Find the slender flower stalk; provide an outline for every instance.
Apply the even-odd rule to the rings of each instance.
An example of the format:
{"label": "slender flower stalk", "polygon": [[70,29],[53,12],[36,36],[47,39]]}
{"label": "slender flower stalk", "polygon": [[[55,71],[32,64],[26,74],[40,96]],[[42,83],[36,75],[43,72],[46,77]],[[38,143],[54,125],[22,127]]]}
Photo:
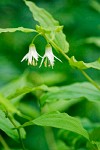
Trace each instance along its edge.
{"label": "slender flower stalk", "polygon": [[44,60],[44,63],[45,67],[50,66],[53,68],[54,64],[54,58],[55,58],[61,62],[63,62],[53,54],[51,45],[49,44],[48,43],[45,49],[45,53],[43,57],[42,58],[42,62],[41,60],[40,67],[41,67]]}
{"label": "slender flower stalk", "polygon": [[25,55],[21,61],[21,62],[25,60],[28,60],[28,66],[29,64],[35,66],[36,66],[38,61],[38,58],[41,57],[38,53],[37,54],[36,48],[34,44],[31,44],[29,47],[29,52]]}

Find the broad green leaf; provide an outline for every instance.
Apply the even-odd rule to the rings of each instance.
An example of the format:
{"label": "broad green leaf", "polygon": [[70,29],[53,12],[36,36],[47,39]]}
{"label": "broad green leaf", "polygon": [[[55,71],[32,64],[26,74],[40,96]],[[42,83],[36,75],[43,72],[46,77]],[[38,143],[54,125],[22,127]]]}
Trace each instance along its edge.
{"label": "broad green leaf", "polygon": [[52,127],[59,128],[71,131],[77,133],[81,135],[87,139],[89,140],[89,136],[87,132],[82,126],[79,120],[80,119],[78,119],[74,117],[72,117],[65,113],[55,112],[51,112],[53,113],[49,113],[42,115],[34,120],[26,123],[22,126],[26,126],[34,124],[42,126],[47,126]]}
{"label": "broad green leaf", "polygon": [[[66,144],[67,144],[71,147],[67,150],[85,150],[80,148],[82,148],[86,147],[85,146],[86,141],[87,143],[86,139],[82,139],[84,138],[78,134],[77,134],[73,132],[71,132],[67,130],[60,130],[58,136],[59,134],[60,139],[63,139],[63,141],[67,141]],[[83,145],[83,140],[85,142]]]}
{"label": "broad green leaf", "polygon": [[57,146],[58,150],[70,150],[68,149],[72,150],[71,147],[68,147],[65,142],[62,141],[62,140],[58,140],[60,141],[57,141]]}
{"label": "broad green leaf", "polygon": [[[0,90],[0,94],[1,92],[3,96],[10,100],[17,98],[18,98],[18,102],[22,97],[22,96],[26,94],[37,90],[48,91],[49,89],[52,90],[52,88],[50,88],[45,85],[38,86],[34,87],[33,83],[29,82],[28,79],[27,74],[24,74],[24,76],[22,76],[19,78],[13,81],[6,85],[4,85]],[[16,101],[15,99],[14,101]]]}
{"label": "broad green leaf", "polygon": [[7,135],[16,140],[18,140],[18,134],[16,130],[13,130],[14,126],[13,125],[8,118],[6,118],[4,113],[0,110],[0,129],[4,131]]}
{"label": "broad green leaf", "polygon": [[86,64],[88,65],[88,68],[92,68],[100,70],[100,57],[97,61]]}
{"label": "broad green leaf", "polygon": [[18,98],[21,99],[23,95],[34,91],[37,90],[48,91],[49,89],[52,90],[52,88],[50,88],[45,85],[38,86],[34,87],[34,84],[30,81],[29,80],[27,73],[25,74],[19,78],[15,80],[14,80],[6,85],[5,85],[1,88],[0,89],[0,93],[2,93],[2,95],[8,99]]}
{"label": "broad green leaf", "polygon": [[0,105],[3,106],[4,110],[11,113],[15,113],[19,115],[20,115],[20,113],[10,101],[7,100],[9,99],[7,99],[1,95],[0,96]]}
{"label": "broad green leaf", "polygon": [[48,103],[52,102],[51,103],[56,100],[70,100],[79,98],[83,98],[81,97],[85,98],[90,101],[96,102],[100,102],[100,91],[97,89],[91,84],[87,82],[82,82],[84,83],[75,83],[70,85],[64,86],[57,88],[54,89],[54,91],[48,92],[42,95],[41,100],[40,98],[41,105],[45,105],[43,104]]}
{"label": "broad green leaf", "polygon": [[90,150],[100,150],[100,142],[94,141],[90,141],[92,142],[87,142],[87,148]]}
{"label": "broad green leaf", "polygon": [[[54,48],[58,50],[58,48],[64,51],[64,52],[68,52],[69,48],[69,45],[63,32],[61,27],[59,26],[59,22],[54,19],[51,15],[52,14],[50,14],[45,10],[36,6],[33,2],[27,1],[25,1],[25,3],[29,8],[32,13],[34,19],[39,22],[40,26],[40,28],[38,28],[38,33],[40,29],[40,34],[42,31],[42,34],[46,34],[45,35],[48,40],[54,47]],[[58,46],[55,46],[56,45]]]}
{"label": "broad green leaf", "polygon": [[27,85],[25,86],[18,88],[20,89],[16,88],[16,91],[11,92],[13,93],[8,93],[10,94],[6,97],[9,99],[12,99],[17,97],[22,96],[28,93],[33,92],[37,90],[46,91],[51,91],[54,89],[52,88],[48,89],[50,88],[45,85],[38,86],[34,87]]}
{"label": "broad green leaf", "polygon": [[17,27],[19,28],[4,28],[6,29],[0,28],[0,33],[7,32],[14,32],[19,31],[24,32],[28,33],[26,32],[36,32],[36,30],[32,29],[30,29],[22,27]]}
{"label": "broad green leaf", "polygon": [[90,37],[86,39],[86,43],[93,44],[94,44],[99,47],[100,47],[100,37]]}
{"label": "broad green leaf", "polygon": [[99,125],[97,128],[93,128],[95,129],[91,132],[90,133],[90,140],[92,141],[99,142],[100,144],[100,122]]}
{"label": "broad green leaf", "polygon": [[31,88],[27,86],[25,87],[21,87],[23,88],[15,89],[17,90],[12,93],[6,98],[11,99],[21,96],[20,98],[24,95],[33,91],[34,91],[34,88]]}
{"label": "broad green leaf", "polygon": [[[37,117],[37,115],[38,117],[40,113],[39,110],[36,109],[34,105],[34,107],[27,104],[23,103],[20,102],[18,108],[22,113],[23,114],[27,116],[27,119],[31,120],[32,119]],[[24,117],[23,115],[22,117]]]}
{"label": "broad green leaf", "polygon": [[[3,111],[0,110],[0,129],[4,131],[7,135],[17,141],[19,140],[19,138],[18,133],[16,129],[14,129],[15,127],[8,118],[7,119]],[[21,129],[20,131],[22,139],[23,138],[25,138],[26,134],[24,129]],[[18,127],[20,125],[17,121],[13,119],[13,120],[16,124]]]}
{"label": "broad green leaf", "polygon": [[[28,93],[33,92],[37,90],[39,90],[48,91],[49,89],[47,86],[43,85],[35,87],[33,87],[27,84],[27,81],[25,85],[25,83],[21,84],[20,79],[16,81],[9,84],[1,89],[0,91],[7,99],[11,100],[18,97],[21,98],[22,98],[22,96]],[[12,88],[10,88],[11,85]],[[6,94],[5,92],[6,90]]]}
{"label": "broad green leaf", "polygon": [[75,67],[79,69],[85,69],[92,68],[100,70],[100,57],[97,61],[89,63],[85,63],[82,61],[77,61],[74,56],[72,56],[69,61],[69,64],[73,67]]}
{"label": "broad green leaf", "polygon": [[92,143],[96,145],[98,149],[99,150],[100,150],[100,142],[93,141]]}
{"label": "broad green leaf", "polygon": [[[25,74],[26,75],[22,76],[19,78],[15,80],[14,80],[1,88],[0,91],[4,96],[5,97],[9,99],[11,98],[9,97],[16,97],[12,95],[16,94],[14,95],[16,95],[18,91],[19,94],[20,88],[23,94],[24,91],[22,90],[25,90],[25,87],[27,91],[31,86],[29,82],[27,80],[27,75]],[[17,95],[20,96],[20,94]]]}
{"label": "broad green leaf", "polygon": [[[51,101],[47,100],[45,101],[46,103],[43,107],[43,109],[48,111],[49,112],[55,111],[59,111],[63,112],[73,105],[83,100],[82,98],[78,98],[76,99],[66,100],[60,99],[62,100],[55,100],[54,102],[53,98]],[[41,103],[41,107],[43,105],[42,101]]]}
{"label": "broad green leaf", "polygon": [[94,0],[89,2],[91,3],[90,4],[92,7],[93,8],[98,12],[100,13],[100,4],[98,0],[98,2]]}

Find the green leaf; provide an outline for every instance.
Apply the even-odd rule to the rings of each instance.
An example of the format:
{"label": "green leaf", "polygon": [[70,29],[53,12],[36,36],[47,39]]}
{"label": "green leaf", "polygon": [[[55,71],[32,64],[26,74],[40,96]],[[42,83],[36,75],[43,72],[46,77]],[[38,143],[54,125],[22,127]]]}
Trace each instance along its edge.
{"label": "green leaf", "polygon": [[23,87],[19,89],[15,89],[17,90],[15,91],[8,96],[7,98],[10,99],[17,98],[15,97],[22,96],[20,98],[24,95],[33,91],[34,91],[34,88],[32,88],[25,86],[27,87]]}
{"label": "green leaf", "polygon": [[59,100],[55,100],[55,102],[52,98],[52,101],[49,101],[48,98],[45,102],[47,103],[44,105],[43,104],[41,101],[41,107],[43,105],[43,109],[48,111],[49,112],[55,111],[59,111],[63,112],[73,105],[83,100],[82,98],[78,98],[76,99],[71,99],[70,101],[68,100],[62,100],[64,99]]}
{"label": "green leaf", "polygon": [[37,87],[33,87],[29,85],[28,84],[27,82],[23,82],[23,78],[21,81],[20,79],[15,81],[14,81],[6,86],[4,86],[4,87],[0,89],[0,91],[4,96],[5,97],[10,100],[11,100],[18,97],[20,100],[22,97],[22,96],[28,93],[32,92],[36,90],[43,90],[44,91],[49,89],[47,86],[43,85]]}
{"label": "green leaf", "polygon": [[59,87],[60,88],[55,88],[53,91],[45,93],[46,94],[43,94],[40,100],[42,106],[46,103],[50,103],[51,101],[51,103],[56,100],[70,100],[80,98],[85,98],[90,101],[96,102],[100,102],[100,91],[97,89],[91,84],[87,82],[82,82],[84,83],[75,83],[71,85]]}
{"label": "green leaf", "polygon": [[59,128],[71,131],[77,133],[81,135],[87,139],[89,140],[89,136],[87,132],[82,126],[79,120],[80,119],[78,119],[74,117],[72,117],[65,113],[55,112],[51,112],[53,113],[47,113],[43,115],[42,115],[34,120],[26,123],[22,126],[26,126],[34,124],[42,126],[47,126],[52,127]]}
{"label": "green leaf", "polygon": [[40,113],[39,110],[36,109],[34,105],[34,107],[27,104],[23,103],[20,102],[18,108],[22,113],[23,114],[25,115],[21,117],[26,117],[27,115],[27,119],[31,120],[32,119],[37,118],[35,117],[39,116]]}
{"label": "green leaf", "polygon": [[[14,80],[1,88],[0,91],[4,96],[5,97],[9,99],[15,97],[17,97],[17,95],[20,96],[21,94],[21,90],[22,92],[22,93],[26,91],[22,91],[25,90],[26,87],[26,90],[30,88],[31,86],[27,79],[27,74],[25,74],[19,78],[15,80]],[[15,93],[16,96],[14,96]],[[17,94],[18,93],[20,94]]]}
{"label": "green leaf", "polygon": [[16,140],[18,140],[18,134],[16,130],[13,130],[14,126],[13,125],[8,118],[6,118],[4,113],[0,110],[0,129],[4,131],[7,135]]}
{"label": "green leaf", "polygon": [[13,100],[13,102],[15,101],[16,103],[17,99],[14,98],[18,98],[18,102],[22,97],[22,96],[28,93],[32,92],[36,90],[40,90],[45,91],[52,90],[52,88],[50,88],[45,85],[38,86],[34,87],[33,83],[30,81],[29,80],[27,73],[25,74],[19,78],[15,80],[14,80],[6,85],[5,85],[1,88],[0,89],[0,93],[2,93],[2,95],[6,98],[10,100]]}
{"label": "green leaf", "polygon": [[99,150],[100,150],[100,142],[93,141],[92,143],[96,145],[98,149]]}
{"label": "green leaf", "polygon": [[[0,129],[4,131],[8,136],[17,141],[19,140],[19,138],[17,130],[16,130],[12,128],[16,128],[15,127],[8,118],[6,118],[5,114],[1,109],[0,111]],[[24,129],[22,128],[20,131],[21,137],[24,138],[25,138],[26,134]],[[17,126],[18,125],[19,126],[20,125],[17,121],[13,119]]]}
{"label": "green leaf", "polygon": [[32,29],[30,29],[22,27],[17,27],[19,28],[6,28],[4,29],[0,28],[0,33],[7,32],[14,32],[19,31],[24,32],[28,33],[26,32],[36,32],[36,30]]}
{"label": "green leaf", "polygon": [[65,142],[61,141],[63,140],[58,140],[57,142],[57,146],[58,150],[70,150],[68,149],[72,150],[71,147],[68,147]]}
{"label": "green leaf", "polygon": [[69,45],[67,41],[66,42],[66,38],[62,30],[62,28],[63,27],[59,26],[59,22],[54,19],[51,14],[50,14],[45,10],[36,6],[33,2],[27,1],[25,1],[25,3],[29,8],[32,13],[34,19],[39,22],[40,26],[40,28],[38,25],[38,33],[40,29],[40,33],[43,32],[41,33],[46,35],[45,36],[52,45],[53,47],[54,45],[54,48],[58,50],[58,48],[64,51],[64,52],[68,52],[69,48]]}
{"label": "green leaf", "polygon": [[90,141],[92,142],[87,142],[87,148],[90,150],[100,150],[100,142],[94,141]]}
{"label": "green leaf", "polygon": [[25,73],[25,74],[18,78],[19,79],[14,80],[6,85],[5,85],[1,88],[0,89],[0,94],[1,92],[3,96],[8,99],[11,100],[18,97],[18,99],[21,99],[23,95],[34,91],[37,90],[48,91],[50,89],[51,91],[51,88],[50,88],[45,85],[37,86],[35,88],[33,82],[31,82],[27,73]]}
{"label": "green leaf", "polygon": [[100,70],[100,57],[97,61],[89,63],[85,63],[82,61],[77,61],[74,56],[72,56],[69,61],[69,64],[73,67],[75,67],[79,69],[85,69],[92,68]]}
{"label": "green leaf", "polygon": [[100,37],[90,37],[86,39],[86,43],[90,44],[94,44],[99,47],[100,47]]}
{"label": "green leaf", "polygon": [[100,70],[100,57],[98,60],[94,62],[88,63],[88,68],[92,68]]}
{"label": "green leaf", "polygon": [[90,137],[91,141],[100,142],[100,123],[99,126],[93,130],[90,134]]}
{"label": "green leaf", "polygon": [[4,110],[13,114],[15,113],[19,115],[20,115],[20,111],[17,110],[13,104],[10,104],[12,103],[7,100],[9,99],[7,99],[1,95],[0,96],[0,103],[2,107],[3,105]]}
{"label": "green leaf", "polygon": [[93,1],[90,2],[90,6],[95,9],[99,14],[100,12],[100,4],[98,0],[98,2],[93,0]]}
{"label": "green leaf", "polygon": [[[11,93],[9,93],[9,95],[7,97],[8,99],[12,99],[17,97],[22,96],[28,93],[33,92],[37,90],[48,91],[49,89],[46,85],[42,85],[40,86],[34,87],[27,85],[24,86],[19,88],[17,86],[16,90]],[[51,89],[52,91],[52,88]]]}

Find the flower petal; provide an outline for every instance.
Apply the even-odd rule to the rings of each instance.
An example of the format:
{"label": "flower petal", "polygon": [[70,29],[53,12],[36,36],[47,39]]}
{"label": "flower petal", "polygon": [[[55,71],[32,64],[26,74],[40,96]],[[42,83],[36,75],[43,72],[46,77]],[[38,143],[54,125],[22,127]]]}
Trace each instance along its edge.
{"label": "flower petal", "polygon": [[61,62],[62,62],[59,58],[54,55],[55,58]]}
{"label": "flower petal", "polygon": [[45,57],[45,54],[42,58],[39,68],[41,67]]}
{"label": "flower petal", "polygon": [[28,66],[29,64],[35,66],[37,65],[38,57],[41,57],[37,52],[34,44],[30,44],[29,48],[29,52],[25,55],[21,61],[21,62],[25,60],[28,60]]}
{"label": "flower petal", "polygon": [[28,52],[23,58],[21,61],[21,62],[28,59]]}

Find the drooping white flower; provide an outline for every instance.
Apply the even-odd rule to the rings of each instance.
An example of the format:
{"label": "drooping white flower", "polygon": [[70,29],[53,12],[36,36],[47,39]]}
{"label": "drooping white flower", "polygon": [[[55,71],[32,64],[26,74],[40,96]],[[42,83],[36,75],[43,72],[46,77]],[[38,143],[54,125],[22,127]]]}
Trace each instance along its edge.
{"label": "drooping white flower", "polygon": [[28,60],[28,66],[29,64],[35,66],[37,65],[38,58],[39,56],[42,57],[37,53],[36,48],[34,44],[31,44],[29,47],[29,52],[25,55],[21,61],[21,62],[25,60]]}
{"label": "drooping white flower", "polygon": [[[42,58],[42,62],[41,60],[40,66],[41,68],[43,61],[45,62],[44,63],[45,67],[50,66],[53,68],[54,64],[54,58],[55,58],[61,62],[63,62],[53,54],[51,45],[49,44],[48,43],[45,49],[45,53],[43,57]],[[45,59],[46,60],[44,60],[44,59]]]}

